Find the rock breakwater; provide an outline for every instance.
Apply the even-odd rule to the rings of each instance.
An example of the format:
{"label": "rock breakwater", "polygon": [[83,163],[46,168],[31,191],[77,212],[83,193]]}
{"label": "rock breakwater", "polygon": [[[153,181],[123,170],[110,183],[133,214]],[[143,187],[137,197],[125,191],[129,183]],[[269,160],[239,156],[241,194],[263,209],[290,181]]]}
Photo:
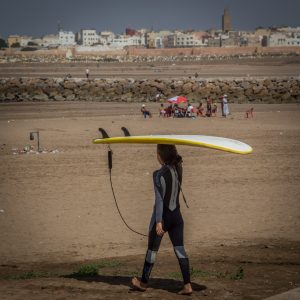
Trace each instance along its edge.
{"label": "rock breakwater", "polygon": [[143,80],[127,79],[95,79],[89,80],[78,78],[71,78],[67,79],[57,78],[8,78],[0,80],[0,102],[21,101],[97,101],[143,102],[154,101],[157,94],[161,94],[163,99],[179,95],[186,96],[190,101],[195,102],[199,101],[209,96],[216,99],[226,93],[229,97],[230,101],[237,103],[257,102],[269,103],[296,102],[300,103],[300,78],[273,79],[217,80],[209,80],[185,79],[180,80],[168,79],[147,79]]}

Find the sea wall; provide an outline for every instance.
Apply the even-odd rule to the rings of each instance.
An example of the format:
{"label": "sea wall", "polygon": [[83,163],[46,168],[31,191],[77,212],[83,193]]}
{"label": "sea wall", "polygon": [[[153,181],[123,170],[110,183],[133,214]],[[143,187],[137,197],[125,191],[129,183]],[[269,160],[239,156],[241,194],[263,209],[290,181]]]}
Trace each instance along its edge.
{"label": "sea wall", "polygon": [[275,79],[217,80],[212,80],[184,79],[180,80],[168,79],[170,80],[156,79],[139,80],[131,79],[94,79],[90,80],[75,78],[66,79],[58,78],[9,78],[5,79],[0,79],[0,102],[21,101],[100,101],[141,102],[154,101],[156,95],[160,93],[164,99],[178,95],[183,95],[193,102],[197,102],[210,95],[215,100],[225,93],[229,96],[229,101],[237,103],[257,102],[272,103],[281,103],[296,102],[300,103],[300,78]]}
{"label": "sea wall", "polygon": [[[58,63],[81,62],[85,63],[90,62],[103,62],[107,63],[114,62],[169,62],[192,61],[218,61],[234,59],[262,59],[268,57],[299,57],[300,53],[300,46],[266,47],[256,47],[252,46],[244,47],[202,47],[180,48],[168,48],[154,49],[138,48],[132,46],[125,49],[112,50],[108,51],[95,51],[92,46],[89,52],[77,51],[75,47],[68,48],[64,47],[58,49],[29,51],[21,51],[15,48],[11,48],[4,50],[0,50],[0,63],[13,63],[17,62],[34,63]],[[71,57],[67,56],[67,51],[71,52]]]}

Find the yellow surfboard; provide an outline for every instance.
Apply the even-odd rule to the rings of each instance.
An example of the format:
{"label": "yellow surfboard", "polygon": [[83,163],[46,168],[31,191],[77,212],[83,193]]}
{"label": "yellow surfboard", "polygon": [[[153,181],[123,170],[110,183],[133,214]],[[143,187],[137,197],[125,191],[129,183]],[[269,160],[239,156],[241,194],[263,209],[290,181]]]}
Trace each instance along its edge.
{"label": "yellow surfboard", "polygon": [[183,145],[210,148],[230,152],[240,154],[248,154],[253,151],[252,147],[240,141],[221,137],[210,136],[200,135],[145,135],[143,136],[133,136],[111,137],[98,138],[93,140],[93,144],[116,144],[120,143],[131,144],[166,144]]}

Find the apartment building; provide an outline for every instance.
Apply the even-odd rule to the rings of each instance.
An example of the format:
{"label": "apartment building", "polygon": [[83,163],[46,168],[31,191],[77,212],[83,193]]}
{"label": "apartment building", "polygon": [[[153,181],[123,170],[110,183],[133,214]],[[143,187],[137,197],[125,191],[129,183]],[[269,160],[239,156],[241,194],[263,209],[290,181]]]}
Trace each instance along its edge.
{"label": "apartment building", "polygon": [[166,30],[162,30],[158,32],[151,31],[147,32],[145,32],[145,43],[147,48],[163,48],[168,47],[168,36],[173,34],[171,33],[173,32]]}
{"label": "apartment building", "polygon": [[[168,35],[167,40],[167,47],[171,48],[188,47],[194,47],[195,45],[195,39],[193,34],[191,33],[185,34],[187,33],[178,32],[176,32],[173,34]],[[199,41],[198,38],[196,44],[198,43],[199,45]]]}
{"label": "apartment building", "polygon": [[123,48],[127,46],[145,46],[145,37],[143,36],[136,35],[132,36],[122,35],[117,35],[112,41],[110,45],[113,47],[118,48]]}
{"label": "apartment building", "polygon": [[11,47],[13,45],[20,44],[21,46],[21,36],[17,35],[10,35],[9,37],[8,35],[7,41],[8,47]]}
{"label": "apartment building", "polygon": [[276,29],[277,31],[290,35],[296,34],[300,34],[300,27],[280,27]]}
{"label": "apartment building", "polygon": [[77,40],[78,44],[85,46],[91,46],[99,43],[99,36],[96,31],[95,29],[81,29],[77,36]]}
{"label": "apartment building", "polygon": [[194,38],[194,47],[206,47],[208,45],[208,41],[209,35],[207,32],[203,31],[197,31],[199,32],[194,32],[192,33]]}
{"label": "apartment building", "polygon": [[25,47],[29,45],[27,44],[33,40],[33,37],[31,36],[21,35],[19,39],[19,42],[21,47]]}
{"label": "apartment building", "polygon": [[194,45],[194,38],[193,34],[178,33],[177,35],[176,33],[176,47],[193,47]]}
{"label": "apartment building", "polygon": [[59,40],[59,44],[63,46],[71,45],[75,45],[76,43],[75,38],[75,34],[71,31],[59,31],[59,36],[58,34]]}
{"label": "apartment building", "polygon": [[222,41],[221,37],[217,37],[215,36],[213,37],[209,37],[208,40],[208,47],[221,47],[222,45]]}
{"label": "apartment building", "polygon": [[280,32],[276,33],[271,34],[266,45],[271,47],[278,46],[300,46],[300,33],[299,35],[295,34],[291,36],[289,36],[286,34]]}
{"label": "apartment building", "polygon": [[57,35],[49,34],[51,35],[46,35],[42,37],[42,43],[40,45],[44,47],[54,46],[58,46],[59,44],[59,36]]}
{"label": "apartment building", "polygon": [[115,34],[113,32],[109,31],[104,31],[100,32],[99,36],[99,40],[102,45],[110,45],[115,37]]}

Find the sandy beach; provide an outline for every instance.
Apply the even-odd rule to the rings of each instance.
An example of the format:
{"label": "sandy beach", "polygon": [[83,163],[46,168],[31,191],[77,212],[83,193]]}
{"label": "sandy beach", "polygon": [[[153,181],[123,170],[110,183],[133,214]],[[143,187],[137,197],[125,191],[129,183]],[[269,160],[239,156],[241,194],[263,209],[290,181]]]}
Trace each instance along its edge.
{"label": "sandy beach", "polygon": [[132,78],[136,79],[179,78],[185,78],[192,77],[197,73],[200,79],[219,79],[266,78],[278,78],[299,77],[300,73],[299,70],[300,58],[297,54],[290,56],[273,56],[257,58],[244,58],[240,59],[234,58],[228,58],[209,60],[205,59],[197,61],[169,61],[163,62],[159,61],[135,63],[131,62],[112,62],[108,63],[83,61],[79,62],[53,63],[45,63],[41,57],[40,62],[30,63],[23,62],[7,63],[1,64],[0,73],[0,78],[15,77],[34,77],[43,78],[60,77],[62,78],[69,74],[74,78],[78,78],[85,77],[85,71],[88,67],[90,71],[90,78]]}
{"label": "sandy beach", "polygon": [[[82,299],[83,295],[89,299],[138,299],[142,294],[128,293],[131,274],[140,274],[148,240],[127,230],[118,215],[111,193],[108,175],[106,146],[92,145],[92,139],[98,137],[98,127],[104,127],[112,137],[121,135],[121,126],[127,127],[132,134],[197,134],[221,136],[240,140],[249,144],[255,149],[251,155],[237,155],[209,149],[177,146],[184,161],[183,189],[191,209],[181,206],[185,221],[185,243],[194,269],[236,270],[241,264],[245,270],[244,280],[237,281],[226,278],[195,276],[193,281],[196,285],[195,299],[204,294],[210,299],[258,299],[299,286],[300,215],[299,190],[300,105],[296,104],[254,104],[254,119],[245,119],[245,110],[249,108],[249,104],[231,105],[231,115],[226,119],[221,117],[188,119],[158,118],[158,103],[147,104],[155,116],[151,119],[144,119],[139,112],[140,104],[76,102],[77,103],[11,103],[0,105],[0,162],[0,221],[1,235],[0,258],[0,292],[9,299],[19,299],[33,295],[30,299],[50,299],[53,292],[65,299],[72,297]],[[156,157],[155,146],[139,145],[112,145],[114,160],[112,179],[120,208],[126,220],[136,230],[146,233],[153,205],[152,172],[159,167]],[[179,270],[168,237],[165,237],[153,272],[154,284],[147,297],[166,299],[174,299],[174,283],[168,281],[171,273]],[[19,275],[29,270],[55,270],[61,275],[68,275],[83,261],[118,260],[117,269],[110,265],[103,269],[102,276],[87,281],[54,276],[23,280],[4,280],[8,276]],[[30,131],[39,131],[41,146],[45,153],[36,154],[36,141],[29,141]],[[23,155],[20,150],[27,146],[32,146],[34,151]],[[268,282],[264,281],[266,275],[271,277]]]}

